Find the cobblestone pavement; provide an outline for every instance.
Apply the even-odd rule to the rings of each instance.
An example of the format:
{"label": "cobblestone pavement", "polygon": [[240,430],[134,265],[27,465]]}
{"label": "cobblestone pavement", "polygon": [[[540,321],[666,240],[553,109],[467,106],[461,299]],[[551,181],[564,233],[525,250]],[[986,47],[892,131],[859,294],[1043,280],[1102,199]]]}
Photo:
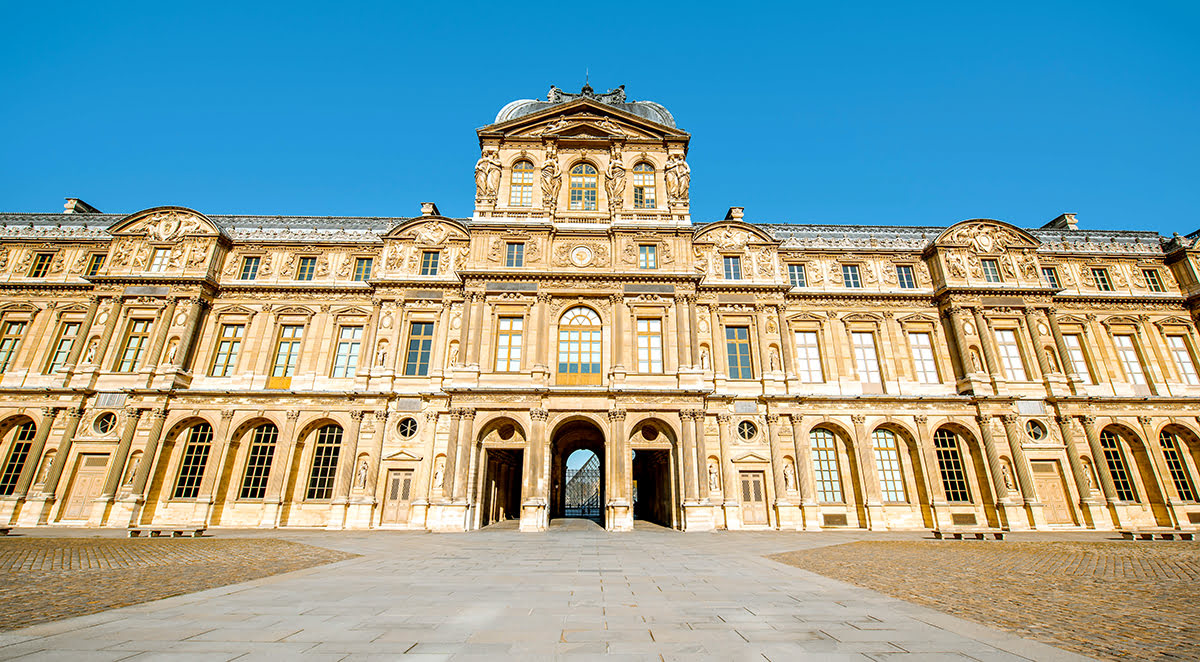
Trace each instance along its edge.
{"label": "cobblestone pavement", "polygon": [[9,629],[198,591],[350,558],[349,554],[281,540],[171,539],[138,539],[62,537],[43,538],[1,537],[0,550],[0,629]]}
{"label": "cobblestone pavement", "polygon": [[[766,554],[872,539],[916,539],[921,534],[803,533],[681,533],[647,525],[627,534],[608,534],[588,521],[556,521],[548,533],[523,534],[503,525],[472,533],[269,531],[273,546],[285,540],[360,554],[357,558],[186,595],[0,633],[0,660],[258,660],[539,660],[543,659],[668,660],[959,660],[1080,660],[1078,655],[767,559]],[[264,537],[263,532],[221,530],[217,539],[234,541],[243,536]],[[147,581],[162,569],[147,568]]]}
{"label": "cobblestone pavement", "polygon": [[868,541],[776,555],[776,560],[1039,640],[1097,657],[1116,659],[1163,660],[1200,659],[1200,596],[1194,586],[1200,575],[1200,544],[1189,542],[993,542],[924,540],[920,541]]}

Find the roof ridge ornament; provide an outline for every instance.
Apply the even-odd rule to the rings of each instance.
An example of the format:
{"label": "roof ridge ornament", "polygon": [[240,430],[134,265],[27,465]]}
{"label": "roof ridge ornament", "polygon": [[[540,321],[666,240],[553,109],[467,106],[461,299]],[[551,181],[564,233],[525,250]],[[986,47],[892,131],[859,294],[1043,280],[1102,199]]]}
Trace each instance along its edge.
{"label": "roof ridge ornament", "polygon": [[619,86],[604,93],[596,93],[590,85],[586,83],[581,89],[580,94],[565,92],[552,84],[547,96],[547,101],[551,103],[562,103],[581,98],[589,98],[607,104],[626,103],[627,101],[624,84]]}

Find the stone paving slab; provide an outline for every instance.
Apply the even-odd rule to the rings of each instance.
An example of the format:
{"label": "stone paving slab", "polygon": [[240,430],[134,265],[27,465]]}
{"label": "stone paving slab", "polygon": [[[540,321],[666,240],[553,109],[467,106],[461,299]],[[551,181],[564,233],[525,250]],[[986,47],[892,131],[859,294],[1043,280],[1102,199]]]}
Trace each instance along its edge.
{"label": "stone paving slab", "polygon": [[[1200,598],[1194,583],[1200,576],[1200,542],[1031,541],[922,541],[868,541],[781,554],[773,559],[1029,637],[1105,659],[1138,660],[1200,659]],[[903,641],[899,634],[883,637],[910,652],[934,652],[941,644],[921,640]],[[852,640],[860,635],[843,628],[823,630],[841,640]]]}
{"label": "stone paving slab", "polygon": [[[726,533],[686,534],[644,526],[630,534],[609,534],[587,522],[558,522],[548,533],[527,535],[503,528],[462,535],[434,535],[393,532],[278,531],[270,533],[273,541],[291,541],[361,555],[349,560],[0,634],[0,659],[184,659],[368,660],[381,659],[527,660],[532,659],[726,660],[871,659],[1079,660],[1080,656],[766,559],[764,555],[790,549],[815,548],[855,540],[857,534]],[[220,540],[265,533],[220,531]]]}

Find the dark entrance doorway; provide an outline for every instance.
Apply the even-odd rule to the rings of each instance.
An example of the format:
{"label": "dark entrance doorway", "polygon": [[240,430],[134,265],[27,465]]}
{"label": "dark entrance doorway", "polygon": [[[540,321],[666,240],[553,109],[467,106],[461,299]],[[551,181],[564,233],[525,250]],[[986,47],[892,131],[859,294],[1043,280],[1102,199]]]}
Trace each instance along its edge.
{"label": "dark entrance doorway", "polygon": [[671,454],[669,450],[655,450],[639,449],[634,451],[632,463],[634,518],[655,523],[665,527],[675,527],[672,488],[670,478]]}
{"label": "dark entrance doorway", "polygon": [[522,482],[522,466],[524,449],[485,448],[484,453],[486,463],[481,497],[481,527],[500,521],[519,518]]}
{"label": "dark entrance doorway", "polygon": [[585,420],[575,420],[565,424],[555,433],[551,463],[550,518],[570,517],[592,519],[603,525],[605,497],[605,454],[603,433],[595,424]]}

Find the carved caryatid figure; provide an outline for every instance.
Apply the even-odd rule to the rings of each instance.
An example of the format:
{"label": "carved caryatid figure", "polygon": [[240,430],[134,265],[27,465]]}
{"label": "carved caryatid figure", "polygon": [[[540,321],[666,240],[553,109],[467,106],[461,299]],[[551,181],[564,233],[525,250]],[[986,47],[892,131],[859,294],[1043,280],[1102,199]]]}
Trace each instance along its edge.
{"label": "carved caryatid figure", "polygon": [[664,168],[665,172],[666,187],[669,200],[676,201],[687,201],[690,185],[690,168],[680,154],[674,154],[668,160]]}
{"label": "carved caryatid figure", "polygon": [[541,173],[541,185],[543,196],[543,207],[547,209],[555,208],[561,184],[561,176],[562,172],[558,162],[557,151],[555,145],[551,144],[547,146]]}
{"label": "carved caryatid figure", "polygon": [[785,461],[783,468],[783,476],[785,489],[790,492],[794,492],[796,490],[795,483],[795,471],[791,461]]}
{"label": "carved caryatid figure", "polygon": [[715,463],[710,463],[708,466],[708,486],[710,492],[720,491],[720,481],[719,470]]}
{"label": "carved caryatid figure", "polygon": [[501,162],[495,149],[485,149],[475,167],[475,179],[477,190],[476,201],[494,201],[499,187]]}
{"label": "carved caryatid figure", "polygon": [[605,184],[610,212],[614,213],[620,210],[622,206],[625,187],[626,173],[619,145],[613,144],[610,159],[607,171]]}
{"label": "carved caryatid figure", "polygon": [[361,489],[365,489],[367,485],[367,481],[369,470],[369,463],[365,458],[359,466],[358,475],[358,487]]}

